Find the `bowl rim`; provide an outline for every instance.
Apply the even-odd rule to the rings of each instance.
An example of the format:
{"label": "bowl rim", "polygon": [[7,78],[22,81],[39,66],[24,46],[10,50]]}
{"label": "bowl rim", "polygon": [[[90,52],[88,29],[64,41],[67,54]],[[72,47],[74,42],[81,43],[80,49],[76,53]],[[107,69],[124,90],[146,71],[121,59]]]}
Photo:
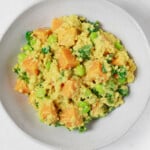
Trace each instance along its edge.
{"label": "bowl rim", "polygon": [[[10,121],[14,128],[17,128],[15,129],[19,131],[18,132],[22,134],[21,136],[25,136],[33,141],[37,142],[41,145],[48,147],[46,148],[51,148],[56,150],[60,149],[64,150],[65,149],[57,146],[58,147],[56,147],[38,139],[38,138],[33,137],[32,135],[25,131],[14,121],[12,117],[9,113],[7,109],[3,103],[3,101],[1,97],[1,91],[0,93],[0,103],[2,106],[3,111],[11,121]],[[129,13],[126,10],[115,3],[107,0],[102,0],[98,2],[108,4],[117,9],[121,11],[120,12],[124,13],[128,18],[133,23],[140,33],[141,34],[147,48],[148,49],[150,49],[150,45],[142,28],[133,16]],[[24,9],[19,12],[14,18],[5,30],[0,36],[0,45],[2,44],[5,39],[5,34],[6,36],[9,31],[9,30],[13,24],[29,10],[38,5],[46,2],[50,0],[39,0],[35,2],[34,2],[28,6]],[[116,142],[125,136],[134,126],[138,121],[142,115],[146,108],[148,103],[150,100],[150,93],[149,95],[144,106],[142,110],[139,114],[139,115],[135,120],[125,132],[114,139],[110,142],[108,142],[105,144],[99,147],[96,147],[96,150],[109,146]],[[146,51],[149,56],[150,59],[150,51]]]}

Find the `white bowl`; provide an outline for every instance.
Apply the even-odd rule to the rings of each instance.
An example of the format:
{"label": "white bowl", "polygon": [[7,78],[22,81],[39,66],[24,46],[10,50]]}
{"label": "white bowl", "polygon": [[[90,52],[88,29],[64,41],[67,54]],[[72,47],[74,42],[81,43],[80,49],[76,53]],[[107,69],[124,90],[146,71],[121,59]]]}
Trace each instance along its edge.
{"label": "white bowl", "polygon": [[[0,46],[0,93],[1,97],[0,98],[4,107],[9,115],[16,124],[20,128],[26,133],[38,140],[48,144],[50,147],[63,149],[66,150],[92,150],[106,145],[114,141],[127,132],[127,131],[135,122],[143,110],[148,100],[150,89],[150,62],[149,47],[146,39],[141,29],[131,16],[120,8],[104,0],[73,0],[48,0],[39,3],[30,8],[20,15],[9,28],[2,39]],[[28,103],[27,98],[17,93],[13,89],[15,76],[12,72],[12,67],[17,54],[22,44],[25,42],[24,37],[25,32],[40,27],[49,26],[52,18],[72,14],[82,15],[91,20],[99,20],[102,24],[105,30],[112,32],[122,40],[129,52],[134,59],[137,65],[137,76],[135,82],[130,85],[131,93],[125,100],[125,104],[117,109],[108,116],[102,119],[95,121],[89,125],[89,129],[86,133],[70,132],[62,127],[56,128],[47,126],[39,122],[36,113]]]}

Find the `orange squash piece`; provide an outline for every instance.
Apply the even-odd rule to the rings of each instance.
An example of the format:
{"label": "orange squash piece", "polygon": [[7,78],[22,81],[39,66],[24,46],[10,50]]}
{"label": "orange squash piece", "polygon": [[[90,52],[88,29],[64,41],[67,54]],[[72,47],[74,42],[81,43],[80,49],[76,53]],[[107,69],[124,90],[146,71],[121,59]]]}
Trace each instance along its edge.
{"label": "orange squash piece", "polygon": [[51,26],[52,31],[54,31],[59,28],[62,24],[63,23],[62,19],[56,18],[55,17],[52,21],[52,25]]}
{"label": "orange squash piece", "polygon": [[61,69],[67,69],[75,67],[78,63],[78,62],[75,57],[74,57],[69,49],[64,49],[60,50],[60,52],[58,56],[58,60],[59,66]]}
{"label": "orange squash piece", "polygon": [[70,47],[74,45],[75,43],[75,41],[77,37],[77,29],[73,27],[70,28],[62,29],[58,32],[58,41],[59,45],[65,46],[66,47]]}
{"label": "orange squash piece", "polygon": [[38,62],[32,58],[28,57],[24,60],[22,65],[26,72],[27,72],[32,75],[38,75],[39,72],[38,67]]}
{"label": "orange squash piece", "polygon": [[30,93],[29,88],[28,90],[27,83],[25,81],[18,79],[17,79],[15,87],[15,90],[21,93],[25,93],[23,94],[27,93]]}
{"label": "orange squash piece", "polygon": [[50,122],[49,121],[50,125],[52,123],[56,123],[54,122],[58,121],[59,118],[58,117],[57,110],[53,102],[49,103],[48,101],[48,103],[44,103],[41,108],[40,110],[40,114],[43,120],[46,120],[47,118],[47,116]]}
{"label": "orange squash piece", "polygon": [[51,33],[51,30],[48,28],[40,28],[38,29],[37,29],[33,31],[33,35],[37,37],[37,38],[41,40],[41,42],[45,42],[48,37]]}
{"label": "orange squash piece", "polygon": [[98,77],[100,77],[104,79],[102,80],[107,80],[107,78],[106,74],[102,72],[102,66],[99,61],[93,61],[87,73],[87,79],[90,80],[94,80]]}
{"label": "orange squash piece", "polygon": [[68,105],[70,106],[66,106],[68,107],[64,109],[60,115],[60,122],[66,126],[66,127],[70,128],[79,127],[83,125],[83,119],[79,113],[79,112],[78,108],[72,105]]}
{"label": "orange squash piece", "polygon": [[74,80],[68,80],[65,84],[62,90],[62,94],[64,97],[71,98],[75,91],[77,87],[77,82]]}

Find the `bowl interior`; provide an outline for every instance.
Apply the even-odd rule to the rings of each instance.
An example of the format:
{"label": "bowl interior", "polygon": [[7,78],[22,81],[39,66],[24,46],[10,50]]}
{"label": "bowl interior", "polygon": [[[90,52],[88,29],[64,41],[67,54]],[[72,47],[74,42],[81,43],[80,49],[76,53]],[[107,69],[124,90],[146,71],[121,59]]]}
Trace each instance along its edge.
{"label": "bowl interior", "polygon": [[[150,88],[150,69],[149,54],[148,52],[149,48],[144,35],[140,28],[130,16],[121,9],[114,5],[106,1],[102,0],[103,1],[95,0],[94,3],[90,0],[78,0],[74,1],[64,0],[49,0],[47,1],[41,2],[30,8],[18,17],[10,27],[2,39],[0,46],[0,74],[1,72],[0,81],[1,84],[0,89],[1,101],[7,112],[15,123],[25,132],[35,138],[54,147],[60,148],[65,150],[70,149],[86,150],[101,147],[112,142],[125,133],[136,120],[143,109],[148,99]],[[40,27],[50,26],[50,23],[53,18],[65,15],[69,15],[74,14],[85,16],[90,20],[99,20],[102,24],[104,29],[113,33],[121,39],[138,66],[137,76],[135,82],[130,85],[131,93],[125,100],[125,104],[120,107],[106,117],[92,122],[89,126],[89,130],[86,132],[81,134],[77,132],[70,132],[62,127],[56,128],[47,126],[39,122],[36,113],[28,103],[27,98],[13,91],[15,76],[12,72],[12,67],[16,60],[16,56],[21,46],[25,43],[24,36],[25,32]]]}

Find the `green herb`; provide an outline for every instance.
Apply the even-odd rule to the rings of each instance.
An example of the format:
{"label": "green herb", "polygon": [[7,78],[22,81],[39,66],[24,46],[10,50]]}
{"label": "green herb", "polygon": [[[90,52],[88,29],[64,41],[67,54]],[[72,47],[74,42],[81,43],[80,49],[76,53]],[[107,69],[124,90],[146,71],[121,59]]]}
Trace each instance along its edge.
{"label": "green herb", "polygon": [[48,54],[50,52],[51,48],[50,46],[45,46],[47,47],[43,47],[42,50],[41,50],[43,54]]}
{"label": "green herb", "polygon": [[20,68],[18,67],[16,67],[12,70],[17,74],[21,73],[20,72]]}
{"label": "green herb", "polygon": [[104,64],[102,66],[102,71],[103,73],[107,73],[107,71]]}
{"label": "green herb", "polygon": [[94,87],[95,89],[98,93],[100,95],[104,95],[105,93],[104,86],[102,84],[98,84]]}
{"label": "green herb", "polygon": [[25,37],[28,43],[29,42],[30,44],[30,41],[32,38],[31,34],[32,36],[32,31],[27,31],[25,35]]}
{"label": "green herb", "polygon": [[109,104],[113,104],[114,102],[114,101],[113,98],[114,100],[114,95],[113,95],[109,93],[106,94],[107,101]]}
{"label": "green herb", "polygon": [[88,129],[84,126],[83,126],[79,128],[79,132],[81,132],[81,133],[86,131]]}
{"label": "green herb", "polygon": [[122,87],[118,89],[118,91],[123,97],[129,95],[129,90],[127,86],[122,86]]}
{"label": "green herb", "polygon": [[26,82],[29,83],[29,78],[26,72],[22,72],[24,73],[20,74],[20,78]]}
{"label": "green herb", "polygon": [[83,46],[83,47],[79,49],[79,58],[80,56],[83,60],[87,60],[90,59],[91,48],[93,48],[89,45],[85,45],[87,46]]}

